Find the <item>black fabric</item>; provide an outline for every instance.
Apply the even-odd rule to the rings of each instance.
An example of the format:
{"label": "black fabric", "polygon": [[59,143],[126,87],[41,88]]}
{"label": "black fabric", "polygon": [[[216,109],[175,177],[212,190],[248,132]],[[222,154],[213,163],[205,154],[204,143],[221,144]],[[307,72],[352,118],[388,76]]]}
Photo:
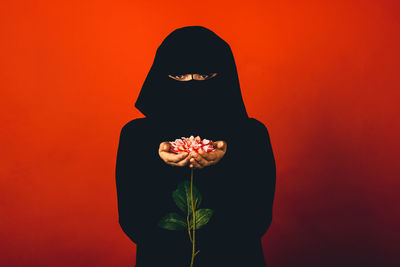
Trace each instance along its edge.
{"label": "black fabric", "polygon": [[[215,211],[208,224],[196,231],[196,248],[201,251],[195,258],[195,266],[207,267],[220,266],[265,266],[261,242],[261,238],[271,224],[276,175],[275,162],[268,131],[264,124],[253,118],[248,117],[244,107],[231,50],[225,42],[209,30],[199,26],[193,26],[178,29],[171,33],[158,48],[156,57],[135,105],[147,117],[132,120],[122,127],[120,136],[116,162],[116,179],[119,221],[121,227],[126,234],[137,246],[136,267],[159,266],[190,266],[191,246],[187,231],[172,231],[163,229],[157,226],[160,219],[170,212],[180,213],[172,198],[172,193],[180,182],[186,179],[190,180],[190,168],[172,166],[165,163],[158,155],[158,149],[161,142],[194,135],[213,140],[223,140],[227,142],[227,152],[217,164],[194,170],[194,183],[204,197],[200,208],[210,208]],[[217,76],[205,81],[196,81],[199,87],[194,88],[189,82],[176,81],[162,75],[162,69],[186,73],[197,73],[201,70],[188,71],[200,66],[203,72],[218,72]],[[203,57],[195,57],[186,62],[177,48],[182,47],[190,51],[198,49],[197,42],[202,42]],[[190,96],[196,98],[183,105],[172,105],[174,99],[179,90],[186,90]],[[171,51],[177,51],[176,57],[171,58]],[[213,54],[212,58],[206,59],[205,55]],[[198,99],[194,95],[207,96]],[[202,101],[209,101],[204,106]],[[184,97],[178,96],[180,102]],[[219,76],[219,80],[211,81]],[[177,71],[178,66],[183,68]]]}
{"label": "black fabric", "polygon": [[[145,116],[170,123],[179,123],[174,127],[181,126],[185,127],[191,125],[206,124],[210,126],[223,128],[229,125],[248,118],[242,98],[236,66],[230,46],[213,32],[203,27],[197,26],[190,26],[177,29],[167,36],[158,48],[154,61],[143,85],[135,105]],[[170,78],[167,74],[184,74],[193,73],[204,74],[217,72],[214,78],[202,81],[194,80],[182,82]]]}

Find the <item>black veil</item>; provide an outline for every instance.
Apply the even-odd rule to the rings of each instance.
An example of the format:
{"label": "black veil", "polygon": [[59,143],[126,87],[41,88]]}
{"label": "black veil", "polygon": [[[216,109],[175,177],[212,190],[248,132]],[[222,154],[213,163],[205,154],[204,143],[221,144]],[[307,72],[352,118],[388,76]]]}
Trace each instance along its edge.
{"label": "black veil", "polygon": [[[208,126],[214,128],[227,129],[233,125],[237,125],[248,118],[240,88],[236,65],[230,46],[212,31],[202,26],[187,26],[175,30],[168,35],[158,48],[151,68],[145,80],[135,104],[136,108],[142,112],[146,117],[174,127],[184,127],[194,129]],[[205,80],[178,81],[168,77],[168,74],[187,74],[194,73],[202,74],[217,73],[215,77]]]}

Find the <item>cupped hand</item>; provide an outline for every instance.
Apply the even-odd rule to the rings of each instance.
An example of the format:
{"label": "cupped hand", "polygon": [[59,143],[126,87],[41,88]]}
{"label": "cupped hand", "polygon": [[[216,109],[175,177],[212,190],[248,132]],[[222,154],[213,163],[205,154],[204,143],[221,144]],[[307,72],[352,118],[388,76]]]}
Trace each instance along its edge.
{"label": "cupped hand", "polygon": [[197,153],[196,151],[191,151],[189,154],[190,163],[189,167],[194,168],[201,169],[207,166],[213,165],[217,163],[222,159],[226,152],[227,148],[227,143],[224,141],[215,141],[213,146],[217,149],[216,150],[208,153],[201,150]]}
{"label": "cupped hand", "polygon": [[160,144],[158,152],[161,159],[166,163],[172,166],[178,166],[182,167],[187,165],[189,163],[190,157],[189,157],[187,152],[181,152],[177,154],[172,152],[170,152],[171,144],[168,142],[162,142]]}

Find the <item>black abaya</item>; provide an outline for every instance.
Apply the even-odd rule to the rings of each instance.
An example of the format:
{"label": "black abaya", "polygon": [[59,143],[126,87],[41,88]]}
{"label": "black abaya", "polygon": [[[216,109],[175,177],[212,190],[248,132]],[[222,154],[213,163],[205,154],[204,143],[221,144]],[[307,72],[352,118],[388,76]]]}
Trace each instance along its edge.
{"label": "black abaya", "polygon": [[[190,168],[167,165],[158,155],[159,144],[164,141],[173,141],[178,138],[198,135],[202,138],[227,141],[227,152],[217,164],[194,170],[194,183],[203,196],[201,207],[215,210],[208,224],[196,231],[196,248],[201,251],[195,257],[194,266],[208,267],[219,266],[245,266],[252,267],[265,266],[261,242],[261,238],[271,224],[276,174],[274,157],[267,128],[256,119],[247,117],[237,79],[236,67],[217,69],[220,77],[237,80],[229,86],[224,79],[214,80],[214,87],[212,82],[197,81],[199,86],[204,85],[200,90],[214,90],[225,82],[225,93],[231,90],[231,94],[222,105],[219,101],[218,94],[214,100],[222,106],[208,105],[210,117],[200,118],[201,114],[197,105],[192,113],[181,115],[171,115],[179,110],[172,106],[170,114],[158,99],[159,106],[143,105],[143,103],[155,103],[148,100],[143,102],[143,96],[150,97],[150,90],[155,90],[154,83],[151,87],[149,80],[158,76],[154,73],[161,73],[155,61],[144,85],[136,105],[147,117],[132,120],[122,128],[118,148],[116,166],[116,179],[118,202],[119,222],[124,232],[137,246],[136,267],[159,266],[189,266],[192,248],[187,231],[174,231],[161,228],[158,223],[162,217],[171,212],[180,212],[172,198],[172,193],[180,182],[190,179]],[[172,35],[181,30],[183,37],[195,32],[198,37],[200,31],[210,34],[208,29],[193,26],[176,30]],[[169,80],[163,80],[163,89],[168,93],[180,86],[176,83],[171,87],[167,87]],[[201,95],[202,91],[192,91]],[[190,89],[186,82],[185,89]],[[212,112],[218,113],[212,117]],[[160,111],[164,107],[164,113]]]}

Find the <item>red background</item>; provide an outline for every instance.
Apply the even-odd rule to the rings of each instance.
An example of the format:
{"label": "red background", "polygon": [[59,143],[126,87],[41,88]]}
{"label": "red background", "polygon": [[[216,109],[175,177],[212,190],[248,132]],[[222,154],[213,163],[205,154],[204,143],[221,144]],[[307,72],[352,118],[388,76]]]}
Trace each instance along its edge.
{"label": "red background", "polygon": [[214,31],[230,44],[236,60],[243,96],[249,115],[265,123],[269,130],[277,164],[277,183],[273,224],[263,239],[265,257],[270,266],[390,266],[400,264],[398,256],[400,215],[399,206],[398,122],[400,39],[399,6],[396,1],[247,1],[241,3],[228,1],[17,1],[3,1],[0,5],[0,110],[1,114],[0,263],[7,266],[134,266],[136,248],[118,226],[114,169],[120,129],[129,120],[143,115],[133,106],[160,43],[175,28],[190,25],[203,25]]}

